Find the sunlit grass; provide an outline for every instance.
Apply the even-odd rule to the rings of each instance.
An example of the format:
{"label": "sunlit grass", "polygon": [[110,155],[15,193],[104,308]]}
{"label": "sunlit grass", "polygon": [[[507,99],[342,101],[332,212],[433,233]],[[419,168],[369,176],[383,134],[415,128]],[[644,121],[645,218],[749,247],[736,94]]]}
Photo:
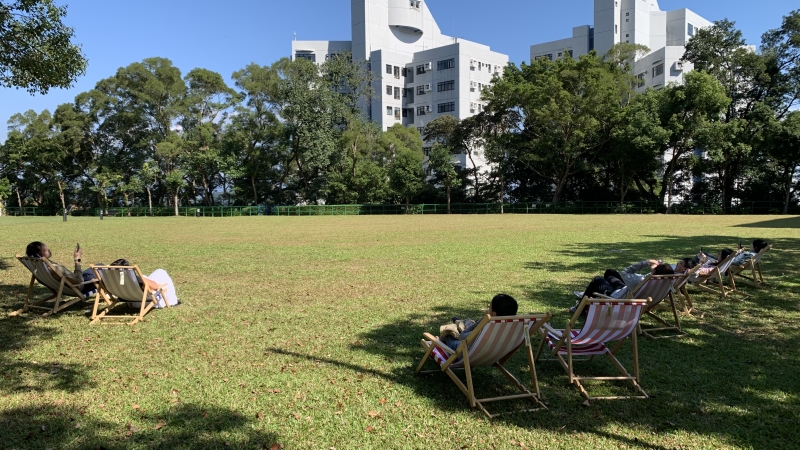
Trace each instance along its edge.
{"label": "sunlit grass", "polygon": [[[277,443],[289,448],[497,448],[520,447],[789,448],[800,442],[798,393],[800,329],[798,259],[800,218],[741,216],[493,216],[158,218],[72,218],[65,224],[58,218],[1,218],[0,285],[0,420],[3,448],[164,448],[269,447]],[[764,263],[767,289],[742,288],[753,297],[721,299],[693,290],[697,315],[681,318],[688,335],[680,339],[639,340],[643,387],[654,397],[643,401],[594,402],[587,408],[556,362],[542,361],[536,366],[547,411],[509,414],[488,422],[443,373],[414,378],[413,369],[423,354],[418,342],[423,331],[435,331],[452,316],[477,316],[494,294],[505,291],[518,299],[521,312],[552,311],[556,326],[566,322],[573,290],[583,289],[591,276],[649,257],[669,260],[693,254],[701,246],[713,250],[763,237],[777,246]],[[7,316],[22,305],[30,274],[11,257],[37,238],[52,247],[55,260],[66,264],[77,241],[82,244],[85,262],[108,262],[124,257],[141,266],[145,274],[162,266],[173,276],[183,306],[156,311],[135,327],[88,325],[88,303],[49,318]],[[509,386],[494,370],[476,370],[479,396]],[[611,365],[601,361],[582,367],[589,373],[610,373]],[[492,405],[496,411],[508,411],[527,405],[511,402]],[[625,386],[595,386],[602,392],[626,392]],[[521,356],[511,367],[520,373],[525,363]],[[625,346],[621,359],[630,362],[630,351]]]}

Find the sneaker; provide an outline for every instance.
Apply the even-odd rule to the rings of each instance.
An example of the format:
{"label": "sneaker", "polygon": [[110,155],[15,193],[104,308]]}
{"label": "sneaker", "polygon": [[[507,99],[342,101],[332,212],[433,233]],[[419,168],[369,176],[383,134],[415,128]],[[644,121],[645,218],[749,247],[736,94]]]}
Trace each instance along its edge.
{"label": "sneaker", "polygon": [[577,298],[582,299],[583,297],[584,292],[582,291],[573,291],[573,293]]}

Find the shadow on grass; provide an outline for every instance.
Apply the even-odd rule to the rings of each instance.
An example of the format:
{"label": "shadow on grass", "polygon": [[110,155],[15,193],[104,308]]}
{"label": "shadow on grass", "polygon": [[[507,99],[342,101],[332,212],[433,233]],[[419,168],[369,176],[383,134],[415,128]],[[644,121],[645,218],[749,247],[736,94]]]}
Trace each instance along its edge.
{"label": "shadow on grass", "polygon": [[0,270],[6,270],[10,269],[13,263],[14,259],[15,258],[5,257],[0,257]]}
{"label": "shadow on grass", "polygon": [[736,227],[747,228],[800,228],[800,217],[794,216],[796,217],[789,217],[756,222],[745,224],[736,225]]}
{"label": "shadow on grass", "polygon": [[96,418],[84,409],[71,409],[58,405],[12,408],[0,410],[0,422],[6,431],[3,446],[10,448],[58,448],[62,449],[111,448],[195,449],[238,448],[268,448],[281,443],[278,434],[268,430],[253,418],[245,418],[234,410],[213,406],[179,404],[160,414],[136,413],[134,417],[122,420],[118,423]]}
{"label": "shadow on grass", "polygon": [[[800,309],[783,295],[782,290],[798,285],[794,280],[776,281],[773,277],[773,287],[761,290],[743,287],[752,297],[721,298],[705,293],[692,292],[694,303],[705,312],[704,317],[682,317],[682,325],[689,336],[672,339],[640,339],[639,350],[642,385],[652,398],[645,400],[595,401],[588,408],[582,405],[583,399],[575,388],[569,385],[563,369],[554,361],[538,361],[537,368],[543,398],[550,411],[502,415],[493,421],[563,435],[565,440],[575,433],[588,434],[615,441],[617,445],[633,445],[656,449],[673,448],[687,438],[674,436],[686,434],[721,440],[724,445],[769,448],[790,448],[800,440],[800,430],[793,425],[800,419],[800,384],[800,350],[796,344],[800,336]],[[438,326],[460,313],[438,305],[428,315],[416,314],[366,331],[359,336],[360,344],[350,350],[379,355],[391,361],[403,361],[408,363],[379,375],[410,388],[420,396],[431,400],[436,411],[445,412],[469,410],[468,401],[456,386],[442,372],[415,378],[413,371],[423,355],[419,340],[424,329],[437,335]],[[696,237],[650,236],[651,242],[637,243],[621,242],[601,245],[576,243],[562,251],[579,262],[574,265],[525,263],[527,270],[602,272],[606,267],[623,267],[639,258],[691,254],[691,249],[731,247],[739,237],[706,235]],[[543,285],[522,286],[526,296],[556,313],[554,324],[559,326],[568,320],[567,306],[575,301],[570,291],[583,288],[556,281]],[[513,393],[515,388],[492,368],[478,368],[473,371],[477,396],[482,397]],[[775,253],[764,264],[768,285],[770,273],[797,273],[800,260],[789,250]],[[585,375],[616,375],[610,363],[602,358],[576,366],[576,372]],[[522,381],[528,379],[525,356],[517,353],[506,366]],[[629,386],[611,383],[611,387],[592,384],[597,395],[629,394]],[[632,366],[632,354],[627,343],[618,355],[627,368]],[[783,239],[776,243],[779,248],[795,249],[800,247],[800,239]],[[493,412],[517,409],[512,401],[489,408]],[[609,251],[632,248],[641,253]],[[436,369],[435,364],[429,362],[426,369]],[[476,409],[475,417],[483,417]]]}

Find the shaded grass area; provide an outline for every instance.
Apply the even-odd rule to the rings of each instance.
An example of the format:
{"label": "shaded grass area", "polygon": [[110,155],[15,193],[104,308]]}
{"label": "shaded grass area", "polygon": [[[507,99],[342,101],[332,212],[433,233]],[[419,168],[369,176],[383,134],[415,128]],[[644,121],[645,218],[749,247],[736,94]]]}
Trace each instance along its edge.
{"label": "shaded grass area", "polygon": [[[798,218],[773,219],[757,216],[698,217],[666,216],[505,216],[170,218],[72,218],[64,225],[59,218],[2,218],[4,237],[0,246],[0,402],[3,448],[270,448],[277,443],[289,448],[498,448],[521,447],[590,448],[622,447],[665,448],[792,448],[798,441],[800,353],[797,349],[800,291]],[[641,381],[651,400],[594,402],[588,408],[556,362],[542,361],[536,366],[547,411],[509,414],[487,422],[443,373],[414,377],[413,370],[423,354],[419,342],[422,331],[435,331],[452,316],[475,317],[498,291],[517,297],[521,312],[552,311],[556,327],[566,323],[573,290],[582,290],[592,276],[648,257],[670,260],[694,254],[700,246],[713,251],[763,237],[776,246],[764,262],[766,289],[741,288],[753,297],[724,299],[693,290],[697,315],[681,319],[688,336],[678,339],[640,340]],[[7,316],[22,305],[30,275],[11,257],[32,240],[43,240],[54,252],[53,260],[68,262],[75,242],[82,242],[84,262],[128,258],[147,273],[162,266],[172,275],[184,306],[152,313],[137,326],[89,326],[83,303],[51,318]],[[475,376],[479,397],[514,390],[495,369],[477,369]],[[612,365],[600,360],[579,367],[586,374],[611,374]],[[507,366],[525,380],[525,358],[518,354]],[[529,405],[514,401],[491,405],[495,411],[512,411]],[[626,393],[625,385],[591,385],[599,391]],[[622,363],[631,363],[628,345],[621,352]]]}

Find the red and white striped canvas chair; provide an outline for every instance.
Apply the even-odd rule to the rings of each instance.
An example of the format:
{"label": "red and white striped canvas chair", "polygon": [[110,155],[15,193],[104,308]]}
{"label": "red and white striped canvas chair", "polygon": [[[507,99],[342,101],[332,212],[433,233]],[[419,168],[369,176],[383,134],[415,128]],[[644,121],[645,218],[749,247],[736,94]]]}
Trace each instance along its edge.
{"label": "red and white striped canvas chair", "polygon": [[[95,280],[86,281],[76,284],[61,276],[50,261],[46,258],[33,257],[16,255],[17,259],[31,272],[31,278],[23,308],[10,314],[18,315],[32,309],[45,310],[44,317],[54,314],[76,303],[87,299],[82,292],[82,288],[88,284],[94,284]],[[33,288],[37,281],[51,292],[50,296],[36,301],[32,300]],[[72,297],[66,301],[64,297]],[[53,303],[48,304],[51,300]]]}
{"label": "red and white striped canvas chair", "polygon": [[[636,330],[641,316],[650,301],[649,299],[601,299],[584,297],[568,325],[566,329],[555,329],[547,323],[540,330],[543,336],[537,355],[537,359],[546,343],[552,353],[567,372],[570,383],[575,384],[588,400],[626,398],[649,398],[640,385],[637,338]],[[642,394],[637,396],[617,396],[591,397],[581,382],[584,380],[626,380],[631,382],[635,390]],[[573,368],[576,357],[588,357],[589,361],[596,355],[607,355],[622,376],[581,376],[575,375]],[[622,344],[629,337],[632,343],[633,363],[633,375],[630,374],[615,356]],[[576,321],[579,319],[584,308],[588,308],[584,325],[579,329],[574,329]],[[617,342],[611,350],[607,346],[609,342]]]}
{"label": "red and white striped canvas chair", "polygon": [[[104,319],[130,319],[132,315],[107,315],[115,307],[121,304],[138,303],[139,312],[128,325],[133,325],[142,320],[147,313],[154,308],[158,301],[157,296],[163,296],[166,285],[160,285],[158,289],[152,290],[146,283],[142,283],[143,277],[138,265],[130,266],[120,266],[92,265],[91,267],[99,281],[99,288],[95,300],[90,323],[94,324]],[[109,304],[98,314],[99,304],[102,298]],[[168,308],[168,302],[164,302]]]}
{"label": "red and white striped canvas chair", "polygon": [[[632,290],[628,291],[627,298],[631,299],[638,298],[643,298],[650,299],[642,314],[650,317],[661,325],[655,327],[645,328],[640,325],[639,330],[650,338],[679,336],[684,334],[681,329],[675,300],[672,294],[674,288],[674,284],[684,278],[686,278],[684,274],[664,275],[655,275],[649,274]],[[671,312],[673,317],[673,323],[668,322],[654,313],[662,304],[666,300],[668,300],[668,308]],[[667,331],[674,330],[678,332],[678,335],[662,336],[655,336],[651,333],[656,332]],[[602,298],[611,299],[611,297],[596,294],[597,297]]]}
{"label": "red and white striped canvas chair", "polygon": [[[486,315],[455,351],[429,333],[425,333],[421,343],[426,352],[414,374],[419,374],[427,361],[432,360],[438,364],[441,371],[445,372],[468,398],[472,408],[477,406],[490,418],[497,416],[489,413],[482,403],[521,398],[529,398],[537,407],[529,410],[547,409],[541,401],[530,338],[551,317],[550,313],[493,317]],[[520,390],[522,394],[488,398],[476,398],[474,390],[472,369],[476,367],[488,367],[493,365]],[[530,391],[503,366],[523,345],[526,349],[532,386]],[[466,385],[452,370],[465,369]]]}

